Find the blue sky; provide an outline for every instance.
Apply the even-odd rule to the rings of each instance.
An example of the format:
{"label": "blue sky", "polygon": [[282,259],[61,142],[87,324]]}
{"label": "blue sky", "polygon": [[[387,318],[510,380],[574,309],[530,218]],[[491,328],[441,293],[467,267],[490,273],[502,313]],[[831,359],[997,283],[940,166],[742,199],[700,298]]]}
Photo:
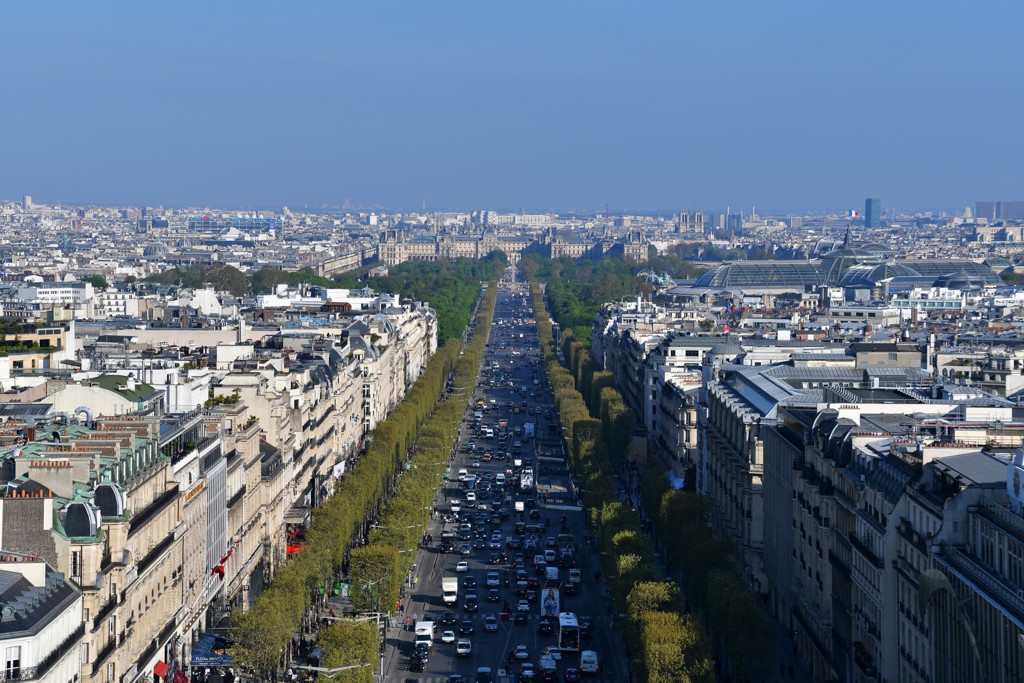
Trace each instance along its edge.
{"label": "blue sky", "polygon": [[1024,2],[786,2],[336,2],[5,2],[0,10],[0,198],[31,194],[40,202],[261,207],[339,205],[442,209],[563,210],[758,207],[759,211],[860,209],[866,195],[904,209],[955,209],[982,199],[1024,199],[1021,67],[1017,30],[1024,22]]}

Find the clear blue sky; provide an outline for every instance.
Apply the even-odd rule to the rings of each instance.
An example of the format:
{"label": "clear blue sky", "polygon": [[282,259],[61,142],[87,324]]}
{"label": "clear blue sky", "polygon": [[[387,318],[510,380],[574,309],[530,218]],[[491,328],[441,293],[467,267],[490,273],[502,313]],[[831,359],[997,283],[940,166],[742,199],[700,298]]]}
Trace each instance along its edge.
{"label": "clear blue sky", "polygon": [[981,199],[1024,199],[1024,94],[1019,31],[1024,22],[1023,2],[853,1],[471,2],[41,2],[5,2],[0,10],[0,198],[32,194],[39,202],[240,206],[382,205],[390,208],[571,210],[751,207],[766,211],[862,208],[866,195],[901,208],[957,208]]}

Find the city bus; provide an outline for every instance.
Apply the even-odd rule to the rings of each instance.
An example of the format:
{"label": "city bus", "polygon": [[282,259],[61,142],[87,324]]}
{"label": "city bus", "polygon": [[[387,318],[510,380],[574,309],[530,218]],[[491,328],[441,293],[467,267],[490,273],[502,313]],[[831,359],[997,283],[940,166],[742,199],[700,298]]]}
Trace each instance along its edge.
{"label": "city bus", "polygon": [[559,649],[566,651],[578,651],[580,648],[580,632],[577,618],[575,614],[570,612],[561,612],[559,615],[559,624],[558,643]]}

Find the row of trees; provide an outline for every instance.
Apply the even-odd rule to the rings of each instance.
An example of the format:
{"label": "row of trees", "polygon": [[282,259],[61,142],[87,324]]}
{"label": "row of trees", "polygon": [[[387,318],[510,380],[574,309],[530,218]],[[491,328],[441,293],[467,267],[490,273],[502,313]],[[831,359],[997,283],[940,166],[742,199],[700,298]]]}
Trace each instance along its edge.
{"label": "row of trees", "polygon": [[583,501],[589,512],[617,614],[624,615],[623,634],[641,680],[653,683],[713,681],[714,675],[709,643],[699,623],[685,611],[680,586],[658,574],[651,542],[642,532],[641,520],[629,506],[618,500],[610,472],[614,472],[614,460],[621,463],[626,458],[634,427],[634,416],[615,387],[609,372],[598,372],[588,350],[574,337],[571,329],[562,331],[562,355],[566,366],[559,362],[552,325],[540,287],[534,279],[531,288],[541,348],[559,417],[569,447],[571,461],[580,481]]}
{"label": "row of trees", "polygon": [[[469,324],[472,309],[478,293],[480,282],[499,279],[507,265],[507,256],[502,251],[496,251],[481,259],[460,258],[453,261],[409,261],[390,268],[386,277],[375,278],[361,284],[368,284],[378,291],[396,292],[409,299],[429,302],[438,315],[440,344],[451,338],[460,338]],[[361,276],[359,272],[340,275],[337,279],[342,286],[353,287],[358,286]]]}
{"label": "row of trees", "polygon": [[[239,665],[264,676],[278,668],[309,606],[314,591],[338,575],[348,560],[353,580],[353,600],[357,609],[379,609],[387,612],[396,599],[401,578],[412,558],[403,561],[401,550],[414,547],[418,532],[402,536],[402,527],[407,520],[425,521],[425,510],[405,509],[399,499],[419,488],[405,481],[422,482],[420,471],[436,471],[434,462],[442,460],[433,449],[417,449],[405,477],[400,475],[416,440],[434,444],[439,436],[440,425],[452,415],[462,415],[481,358],[486,335],[480,335],[460,355],[461,343],[450,339],[431,359],[419,379],[389,417],[375,428],[368,438],[368,448],[335,487],[335,494],[315,511],[302,553],[292,556],[278,571],[271,586],[258,598],[254,606],[240,617],[233,632]],[[331,668],[362,664],[374,658],[362,645],[349,647],[344,643],[364,643],[358,627],[350,624],[331,626],[324,643],[323,665]],[[374,529],[374,543],[350,553],[351,546],[363,542],[369,520],[381,519],[383,528],[394,535],[382,539]],[[489,327],[497,286],[490,286],[481,309],[480,328]],[[370,681],[373,673],[366,667],[343,672],[341,681]],[[456,396],[466,395],[465,401],[441,399],[452,375]],[[401,488],[401,496],[395,497],[396,488]],[[423,501],[417,496],[414,509]]]}
{"label": "row of trees", "polygon": [[[530,279],[538,279],[547,283],[545,295],[551,308],[550,314],[564,327],[590,328],[601,305],[606,302],[653,291],[650,285],[636,277],[637,264],[613,259],[575,261],[569,258],[553,259],[542,259],[535,255],[527,255],[520,262],[520,270]],[[589,349],[589,336],[581,342]]]}
{"label": "row of trees", "polygon": [[716,648],[731,665],[737,675],[743,678],[754,678],[770,674],[774,637],[772,625],[759,606],[756,598],[747,588],[737,567],[731,545],[712,533],[707,500],[692,490],[671,490],[664,476],[649,468],[643,474],[640,487],[643,508],[651,512],[652,523],[661,542],[667,564],[675,571],[685,576],[688,596],[695,610],[702,614]]}
{"label": "row of trees", "polygon": [[[711,534],[707,502],[695,493],[670,490],[666,477],[655,468],[646,468],[642,483],[643,506],[651,515],[658,537],[664,540],[667,566],[686,577],[687,595],[698,612],[706,616],[704,621],[719,653],[742,675],[751,677],[764,673],[772,644],[772,629],[753,595],[745,587],[729,544]],[[563,423],[587,426],[586,418],[598,419],[608,453],[615,459],[625,457],[632,434],[634,416],[615,387],[613,374],[598,369],[589,351],[589,330],[601,302],[590,298],[595,290],[565,284],[564,280],[545,284],[548,301],[556,291],[563,299],[562,310],[591,312],[584,328],[584,339],[577,339],[572,328],[563,328],[560,341],[564,368],[555,356],[548,360],[548,370],[558,404],[564,402],[570,413],[562,415]],[[605,501],[614,500],[614,487],[605,474],[611,469],[592,457],[576,463],[588,506],[598,515],[597,524],[614,529],[639,529],[639,518],[619,502],[605,507]],[[650,568],[643,554],[630,552],[618,556],[620,561]],[[608,566],[609,574],[628,577],[621,566]],[[566,427],[568,442],[576,448],[575,428]],[[534,299],[544,305],[539,289],[535,286]],[[601,267],[595,263],[586,272],[593,273]],[[613,263],[606,267],[614,272],[621,267]],[[634,539],[633,532],[619,540]],[[639,636],[641,632],[633,629],[632,635]],[[539,336],[546,335],[538,328]]]}

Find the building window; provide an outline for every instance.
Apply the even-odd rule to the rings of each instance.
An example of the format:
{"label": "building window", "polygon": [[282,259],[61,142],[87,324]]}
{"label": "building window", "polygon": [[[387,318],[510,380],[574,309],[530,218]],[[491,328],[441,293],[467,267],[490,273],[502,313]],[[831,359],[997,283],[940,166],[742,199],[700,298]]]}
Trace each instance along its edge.
{"label": "building window", "polygon": [[82,573],[81,560],[81,550],[74,550],[71,554],[71,577],[80,582]]}
{"label": "building window", "polygon": [[21,653],[21,646],[10,646],[6,648],[6,659],[5,670],[7,679],[16,679],[20,677]]}
{"label": "building window", "polygon": [[896,361],[897,359],[897,353],[889,353],[888,356],[888,360],[891,361]]}

